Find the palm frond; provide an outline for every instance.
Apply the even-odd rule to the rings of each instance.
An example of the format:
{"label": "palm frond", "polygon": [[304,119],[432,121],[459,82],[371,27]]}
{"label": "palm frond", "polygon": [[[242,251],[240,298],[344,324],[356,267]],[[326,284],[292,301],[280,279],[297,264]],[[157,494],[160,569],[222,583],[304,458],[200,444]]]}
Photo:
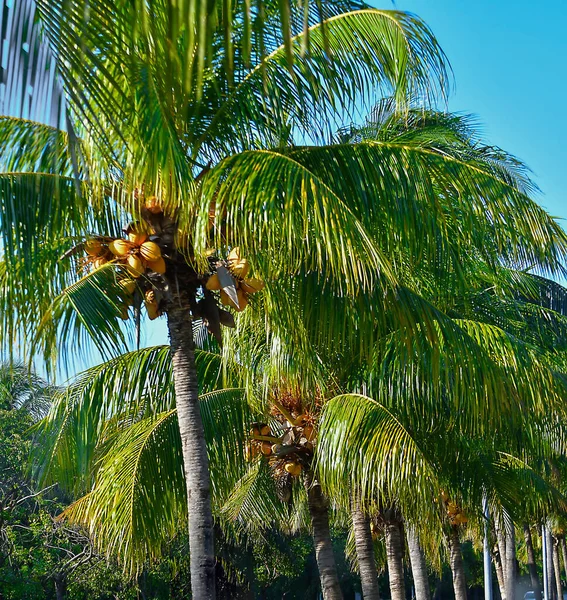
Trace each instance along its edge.
{"label": "palm frond", "polygon": [[[38,446],[36,460],[37,477],[44,483],[58,482],[63,488],[82,494],[91,485],[97,446],[103,436],[133,420],[172,410],[175,405],[169,346],[159,346],[139,350],[120,356],[85,371],[54,397],[53,406],[45,418],[37,427],[36,436],[44,441]],[[201,393],[211,392],[219,387],[222,375],[219,355],[197,349],[196,360]]]}
{"label": "palm frond", "polygon": [[360,492],[362,501],[366,504],[376,497],[401,501],[410,513],[419,510],[424,510],[423,515],[432,514],[431,504],[436,492],[436,474],[426,457],[410,433],[396,417],[385,407],[369,397],[355,394],[345,394],[331,399],[323,408],[317,450],[317,465],[322,483],[329,496],[336,499],[343,498],[348,507],[348,489],[354,488]]}

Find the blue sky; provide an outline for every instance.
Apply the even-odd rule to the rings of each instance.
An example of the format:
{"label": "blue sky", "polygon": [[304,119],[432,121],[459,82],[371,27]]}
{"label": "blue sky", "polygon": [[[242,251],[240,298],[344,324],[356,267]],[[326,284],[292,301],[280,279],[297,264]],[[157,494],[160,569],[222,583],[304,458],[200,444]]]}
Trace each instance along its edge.
{"label": "blue sky", "polygon": [[399,0],[394,3],[384,0],[374,5],[381,8],[394,8],[418,14],[429,25],[449,59],[454,71],[456,86],[448,105],[449,110],[473,113],[480,119],[486,139],[521,158],[533,170],[535,180],[543,192],[539,202],[553,215],[567,220],[567,191],[564,180],[567,169],[567,151],[563,140],[567,139],[567,114],[564,105],[567,100],[567,1],[555,0],[540,3],[524,0]]}

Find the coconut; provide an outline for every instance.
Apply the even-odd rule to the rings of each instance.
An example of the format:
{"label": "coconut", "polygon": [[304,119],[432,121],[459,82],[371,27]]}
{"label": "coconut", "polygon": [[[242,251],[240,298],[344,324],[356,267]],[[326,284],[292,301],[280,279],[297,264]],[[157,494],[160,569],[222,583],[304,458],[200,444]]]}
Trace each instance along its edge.
{"label": "coconut", "polygon": [[157,261],[162,256],[160,247],[156,243],[151,241],[148,241],[143,243],[140,247],[140,252],[142,257],[149,262]]}
{"label": "coconut", "polygon": [[127,256],[134,247],[132,243],[126,240],[120,239],[116,239],[109,244],[109,249],[112,253],[114,255],[120,258]]}

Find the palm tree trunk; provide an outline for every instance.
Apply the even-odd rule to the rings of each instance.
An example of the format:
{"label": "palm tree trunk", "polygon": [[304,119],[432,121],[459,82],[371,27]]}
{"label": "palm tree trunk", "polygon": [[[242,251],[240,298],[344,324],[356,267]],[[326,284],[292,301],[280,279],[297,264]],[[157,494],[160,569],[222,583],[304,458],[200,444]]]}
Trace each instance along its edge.
{"label": "palm tree trunk", "polygon": [[384,512],[385,530],[385,538],[389,580],[391,600],[405,600],[405,587],[403,561],[403,541],[401,527],[401,519],[396,515],[394,510],[390,509]]}
{"label": "palm tree trunk", "polygon": [[515,600],[516,576],[516,550],[515,529],[514,525],[511,521],[505,529],[506,546],[505,561],[505,574],[506,596],[507,600]]}
{"label": "palm tree trunk", "polygon": [[424,554],[420,544],[416,531],[413,527],[406,526],[406,538],[407,540],[412,574],[414,583],[416,600],[430,600],[431,597],[426,563]]}
{"label": "palm tree trunk", "polygon": [[550,599],[562,600],[561,598],[557,598],[556,591],[554,562],[553,555],[553,543],[549,527],[545,527],[546,545],[547,578],[548,582],[548,592]]}
{"label": "palm tree trunk", "polygon": [[322,592],[324,600],[342,600],[343,596],[339,583],[337,570],[332,545],[329,526],[328,502],[322,492],[319,482],[309,474],[305,479],[308,496],[308,504],[313,531],[313,536],[316,558],[320,577]]}
{"label": "palm tree trunk", "polygon": [[449,538],[450,562],[451,571],[452,571],[455,600],[467,600],[467,589],[463,562],[460,541],[458,526],[451,526],[451,530]]}
{"label": "palm tree trunk", "polygon": [[563,562],[563,564],[566,576],[567,578],[567,544],[565,536],[561,536],[560,540]]}
{"label": "palm tree trunk", "polygon": [[187,491],[191,586],[193,600],[215,600],[215,562],[209,467],[203,427],[199,406],[194,341],[189,303],[185,293],[181,292],[176,295],[167,313],[178,420],[182,444],[183,460]]}
{"label": "palm tree trunk", "polygon": [[353,501],[352,518],[357,558],[364,600],[380,600],[377,569],[376,568],[374,553],[374,547],[370,527],[370,520],[366,513],[361,509],[359,501],[355,494]]}
{"label": "palm tree trunk", "polygon": [[541,596],[541,588],[537,571],[537,566],[531,533],[529,525],[526,522],[523,526],[524,536],[527,554],[527,561],[532,589],[535,593],[535,596],[538,600]]}
{"label": "palm tree trunk", "polygon": [[508,576],[506,559],[507,555],[506,548],[506,538],[504,530],[503,518],[501,514],[499,515],[495,514],[493,522],[496,536],[496,540],[502,576],[502,582],[499,578],[499,584],[502,598],[506,597],[506,600],[514,600],[507,597],[507,577]]}
{"label": "palm tree trunk", "polygon": [[505,585],[504,574],[502,566],[502,558],[499,550],[497,543],[493,552],[493,559],[495,567],[500,593],[501,600],[506,600],[506,590]]}
{"label": "palm tree trunk", "polygon": [[555,581],[557,597],[559,600],[563,600],[563,596],[561,580],[561,568],[559,552],[559,543],[556,538],[552,537],[553,551],[553,561],[555,576]]}

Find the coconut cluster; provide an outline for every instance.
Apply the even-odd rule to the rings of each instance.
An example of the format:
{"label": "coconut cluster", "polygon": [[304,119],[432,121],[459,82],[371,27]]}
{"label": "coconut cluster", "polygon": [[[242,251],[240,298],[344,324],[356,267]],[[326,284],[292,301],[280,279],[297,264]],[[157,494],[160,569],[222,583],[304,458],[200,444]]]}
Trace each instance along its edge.
{"label": "coconut cluster", "polygon": [[275,432],[267,423],[254,423],[250,432],[250,443],[247,447],[247,458],[251,460],[261,454],[267,458],[275,476],[287,474],[297,478],[305,468],[309,467],[313,454],[316,433],[312,416],[307,413],[294,415],[282,408],[283,413],[274,408],[271,412],[276,415]]}
{"label": "coconut cluster", "polygon": [[264,289],[264,282],[255,278],[249,278],[250,265],[247,259],[242,257],[238,247],[232,249],[226,259],[220,258],[214,250],[208,250],[207,255],[209,268],[203,273],[196,270],[193,252],[187,243],[187,239],[179,232],[175,218],[166,214],[159,198],[155,196],[145,196],[142,190],[136,192],[136,197],[140,202],[141,221],[130,225],[125,231],[126,236],[122,238],[95,236],[86,240],[70,251],[69,256],[82,249],[87,255],[80,261],[84,267],[95,270],[109,263],[120,266],[117,276],[123,302],[123,318],[128,319],[128,307],[132,305],[139,306],[143,303],[150,319],[154,319],[161,315],[173,298],[169,280],[174,277],[177,291],[184,287],[188,293],[191,312],[195,318],[201,319],[211,334],[221,343],[221,326],[235,327],[234,318],[229,311],[223,310],[221,304],[240,312],[248,305],[250,295]]}
{"label": "coconut cluster", "polygon": [[463,510],[457,503],[451,500],[447,493],[442,489],[440,493],[441,500],[445,507],[451,525],[462,525],[467,523],[468,519]]}
{"label": "coconut cluster", "polygon": [[121,289],[121,295],[124,303],[121,318],[128,319],[128,307],[134,305],[134,295],[137,289],[143,294],[143,300],[149,318],[153,320],[161,315],[155,292],[151,285],[146,289],[150,280],[146,277],[143,285],[139,285],[138,281],[142,276],[154,273],[162,275],[166,273],[166,264],[158,244],[149,240],[148,234],[132,226],[127,229],[127,239],[121,238],[92,238],[84,241],[84,249],[87,255],[87,261],[93,269],[97,269],[108,263],[112,263],[123,266],[118,275],[118,283]]}
{"label": "coconut cluster", "polygon": [[[232,297],[227,291],[227,285],[223,286],[223,282],[217,268],[207,280],[205,286],[208,291],[220,291],[220,300],[223,305],[228,306],[240,312],[244,310],[248,304],[249,300],[249,295],[260,291],[266,286],[262,280],[254,278],[246,278],[250,271],[250,266],[249,261],[245,258],[241,258],[240,247],[235,247],[230,252],[225,262],[226,267],[232,278],[236,292],[236,298]],[[216,266],[224,266],[222,263]]]}

